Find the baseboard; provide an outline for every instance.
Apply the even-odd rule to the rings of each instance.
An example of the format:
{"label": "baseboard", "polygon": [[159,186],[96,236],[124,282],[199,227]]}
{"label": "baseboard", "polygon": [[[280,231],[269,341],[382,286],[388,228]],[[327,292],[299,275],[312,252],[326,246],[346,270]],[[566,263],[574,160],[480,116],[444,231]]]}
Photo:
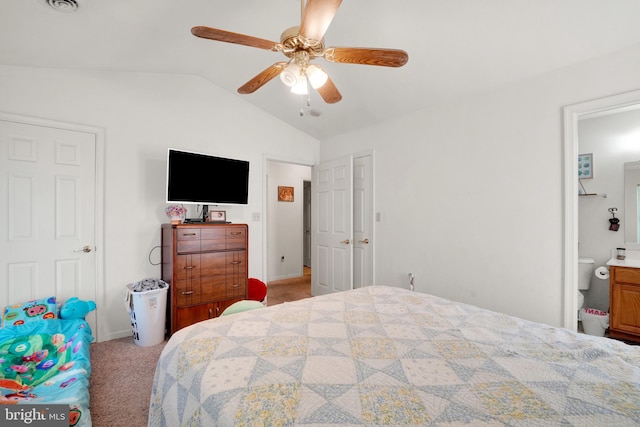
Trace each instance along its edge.
{"label": "baseboard", "polygon": [[283,276],[279,276],[275,278],[270,279],[269,282],[274,282],[282,280],[294,279],[304,277],[304,274],[302,273],[295,273],[295,274]]}
{"label": "baseboard", "polygon": [[103,339],[98,342],[108,341],[125,337],[130,336],[133,338],[131,329],[129,329],[106,334],[105,333]]}

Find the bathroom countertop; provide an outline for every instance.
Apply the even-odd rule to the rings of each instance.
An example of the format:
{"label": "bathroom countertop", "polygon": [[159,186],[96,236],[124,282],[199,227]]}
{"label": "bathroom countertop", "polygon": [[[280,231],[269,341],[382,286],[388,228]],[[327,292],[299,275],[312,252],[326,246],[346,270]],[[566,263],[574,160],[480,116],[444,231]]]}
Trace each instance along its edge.
{"label": "bathroom countertop", "polygon": [[626,267],[633,268],[640,268],[640,257],[631,257],[627,256],[624,260],[619,260],[615,258],[611,258],[607,263],[608,266]]}

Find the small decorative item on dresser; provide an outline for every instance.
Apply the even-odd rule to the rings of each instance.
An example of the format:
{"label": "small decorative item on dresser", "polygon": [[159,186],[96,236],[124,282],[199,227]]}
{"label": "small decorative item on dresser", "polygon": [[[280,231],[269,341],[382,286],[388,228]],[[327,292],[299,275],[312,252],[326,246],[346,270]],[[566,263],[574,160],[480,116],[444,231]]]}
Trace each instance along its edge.
{"label": "small decorative item on dresser", "polygon": [[208,222],[226,222],[226,211],[214,210],[210,211],[209,212]]}
{"label": "small decorative item on dresser", "polygon": [[165,210],[166,215],[170,218],[170,222],[173,224],[179,224],[183,222],[185,215],[187,211],[183,206],[173,205],[168,205]]}

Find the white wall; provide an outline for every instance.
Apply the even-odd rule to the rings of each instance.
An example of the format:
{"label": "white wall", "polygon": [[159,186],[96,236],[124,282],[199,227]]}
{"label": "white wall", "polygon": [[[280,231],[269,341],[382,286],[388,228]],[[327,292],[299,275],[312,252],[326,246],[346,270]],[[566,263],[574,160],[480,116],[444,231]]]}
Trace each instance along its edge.
{"label": "white wall", "polygon": [[[303,211],[304,207],[303,200],[303,181],[312,179],[311,167],[285,163],[269,161],[267,166],[268,184],[268,198],[267,202],[268,228],[268,281],[278,280],[295,277],[303,276]],[[278,186],[289,186],[294,187],[294,202],[281,202],[277,201]]]}
{"label": "white wall", "polygon": [[264,181],[263,160],[264,153],[285,158],[293,157],[303,163],[314,164],[320,155],[318,141],[288,126],[246,103],[238,96],[224,91],[201,78],[194,76],[78,71],[0,66],[0,111],[9,113],[105,128],[105,227],[104,268],[105,289],[102,304],[98,308],[106,322],[100,325],[102,339],[109,339],[130,334],[130,327],[122,296],[125,284],[147,277],[160,277],[160,266],[148,263],[151,252],[151,262],[160,263],[160,251],[153,249],[160,245],[160,224],[168,220],[164,214],[166,153],[168,146],[251,161],[249,207],[226,207],[228,221],[249,224],[249,276],[261,277],[263,269],[263,233],[261,221],[251,222],[252,213],[257,212],[264,219],[263,204]]}
{"label": "white wall", "polygon": [[373,148],[376,154],[375,181],[376,209],[382,220],[376,224],[376,283],[406,286],[408,272],[414,272],[417,290],[556,325],[562,325],[563,297],[563,169],[562,110],[563,106],[640,88],[640,45],[631,49],[471,97],[436,104],[401,119],[323,141],[321,147],[321,160],[326,160]]}
{"label": "white wall", "polygon": [[[580,197],[579,202],[579,256],[595,259],[595,267],[604,265],[611,257],[611,250],[617,247],[625,247],[624,228],[625,211],[624,202],[624,176],[623,163],[640,160],[640,109],[622,113],[581,120],[578,127],[579,153],[593,153],[594,175],[593,179],[583,179],[582,183],[588,193],[606,194],[607,198],[599,197]],[[598,279],[592,274],[591,287],[585,294],[585,306],[605,310],[609,310],[609,280]],[[611,215],[607,209],[614,207],[618,209],[616,216],[621,220],[619,231],[609,231]]]}

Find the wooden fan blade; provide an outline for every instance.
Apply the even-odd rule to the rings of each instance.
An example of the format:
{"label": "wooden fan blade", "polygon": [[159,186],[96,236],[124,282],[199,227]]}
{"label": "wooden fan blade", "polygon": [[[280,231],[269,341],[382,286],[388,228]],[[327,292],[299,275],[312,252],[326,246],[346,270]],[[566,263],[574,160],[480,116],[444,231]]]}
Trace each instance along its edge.
{"label": "wooden fan blade", "polygon": [[324,85],[316,89],[326,103],[331,104],[339,102],[342,98],[342,96],[333,82],[329,76]]}
{"label": "wooden fan blade", "polygon": [[362,48],[333,47],[327,49],[324,55],[325,59],[331,62],[359,64],[366,65],[386,66],[391,67],[400,67],[406,64],[408,60],[408,55],[405,51],[398,49]]}
{"label": "wooden fan blade", "polygon": [[254,92],[261,87],[280,74],[286,65],[286,62],[279,62],[272,65],[254,77],[238,89],[239,94],[249,94]]}
{"label": "wooden fan blade", "polygon": [[196,26],[191,29],[192,34],[198,37],[208,39],[230,43],[232,43],[269,50],[275,50],[276,43],[271,41],[246,35],[203,26]]}
{"label": "wooden fan blade", "polygon": [[301,24],[299,30],[299,34],[312,42],[320,42],[341,4],[342,0],[307,0],[306,6],[303,13]]}

